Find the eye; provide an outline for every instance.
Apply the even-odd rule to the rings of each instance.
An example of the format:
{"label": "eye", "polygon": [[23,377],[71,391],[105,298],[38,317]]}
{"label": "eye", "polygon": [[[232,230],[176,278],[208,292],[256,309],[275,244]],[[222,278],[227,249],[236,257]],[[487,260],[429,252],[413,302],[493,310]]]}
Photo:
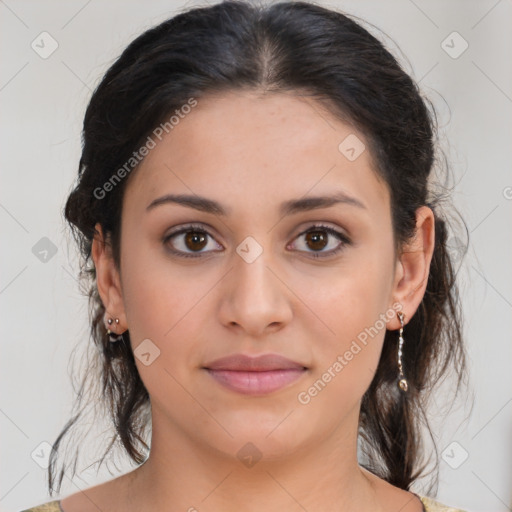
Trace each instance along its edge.
{"label": "eye", "polygon": [[[168,248],[170,252],[180,257],[199,257],[206,252],[211,252],[217,249],[222,249],[222,246],[216,243],[211,235],[201,226],[190,225],[181,228],[165,236],[163,242]],[[210,250],[202,250],[209,247]],[[208,240],[210,237],[211,241]]]}
{"label": "eye", "polygon": [[[348,237],[341,232],[329,226],[315,225],[309,228],[298,236],[295,240],[299,240],[304,237],[303,242],[299,243],[297,248],[307,253],[316,258],[332,256],[343,250],[345,246],[350,244]],[[328,248],[328,250],[323,249]]]}
{"label": "eye", "polygon": [[[224,248],[214,240],[213,236],[200,225],[188,225],[180,228],[164,237],[163,243],[172,254],[181,257],[200,257],[206,253],[215,252]],[[301,237],[305,237],[303,241],[298,243],[298,247],[293,247],[316,258],[333,256],[342,250],[347,245],[351,243],[347,236],[343,233],[329,226],[319,225],[313,225],[295,238],[300,241]]]}

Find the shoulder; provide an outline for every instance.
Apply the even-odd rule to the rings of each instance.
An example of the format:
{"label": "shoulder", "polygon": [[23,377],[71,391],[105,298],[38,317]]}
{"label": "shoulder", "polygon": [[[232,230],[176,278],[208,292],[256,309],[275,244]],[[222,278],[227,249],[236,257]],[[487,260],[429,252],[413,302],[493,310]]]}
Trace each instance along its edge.
{"label": "shoulder", "polygon": [[417,495],[423,504],[426,512],[466,512],[461,509],[450,507],[442,504],[428,497]]}
{"label": "shoulder", "polygon": [[60,506],[60,501],[58,500],[54,500],[56,501],[47,502],[43,504],[21,511],[22,512],[62,512],[62,510]]}

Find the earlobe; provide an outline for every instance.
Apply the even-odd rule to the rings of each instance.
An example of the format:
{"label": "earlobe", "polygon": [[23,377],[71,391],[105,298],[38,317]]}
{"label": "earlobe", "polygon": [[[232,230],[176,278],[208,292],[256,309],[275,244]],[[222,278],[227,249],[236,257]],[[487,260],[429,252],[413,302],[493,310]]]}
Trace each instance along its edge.
{"label": "earlobe", "polygon": [[[416,229],[415,234],[410,241],[407,241],[403,247],[397,263],[397,270],[393,294],[394,301],[400,303],[406,318],[411,319],[422,301],[426,289],[435,243],[435,219],[432,210],[425,205],[416,210]],[[400,325],[397,318],[395,320],[397,325],[393,328],[399,329]]]}
{"label": "earlobe", "polygon": [[119,273],[114,261],[111,248],[109,241],[105,236],[101,225],[98,222],[95,227],[97,233],[94,237],[92,244],[91,254],[95,265],[96,273],[96,282],[99,294],[106,311],[109,316],[119,319],[119,326],[120,332],[127,329],[127,325]]}

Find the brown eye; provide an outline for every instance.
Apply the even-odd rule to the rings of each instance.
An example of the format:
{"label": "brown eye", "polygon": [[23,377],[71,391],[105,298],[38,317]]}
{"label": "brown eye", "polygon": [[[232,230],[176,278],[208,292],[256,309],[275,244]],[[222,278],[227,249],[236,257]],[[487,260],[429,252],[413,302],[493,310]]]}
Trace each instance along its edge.
{"label": "brown eye", "polygon": [[318,251],[323,249],[327,245],[328,241],[328,237],[325,232],[321,231],[309,231],[306,235],[306,245],[313,250]]}
{"label": "brown eye", "polygon": [[184,238],[184,242],[187,248],[193,251],[197,251],[200,250],[206,246],[207,238],[203,232],[189,231]]}
{"label": "brown eye", "polygon": [[[347,236],[331,227],[319,225],[314,225],[309,229],[300,234],[296,239],[300,243],[294,243],[296,249],[309,255],[316,258],[333,256],[351,243]],[[327,248],[330,250],[325,250]]]}
{"label": "brown eye", "polygon": [[199,227],[191,226],[186,226],[164,237],[163,242],[166,248],[173,254],[182,257],[199,257],[220,249],[223,249],[207,231]]}

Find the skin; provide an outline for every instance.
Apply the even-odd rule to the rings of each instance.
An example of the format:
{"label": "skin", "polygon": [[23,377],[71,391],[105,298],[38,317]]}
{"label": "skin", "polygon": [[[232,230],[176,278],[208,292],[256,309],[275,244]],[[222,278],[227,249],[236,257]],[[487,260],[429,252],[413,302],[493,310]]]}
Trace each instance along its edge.
{"label": "skin", "polygon": [[[128,181],[122,210],[121,265],[117,270],[98,223],[92,254],[96,266],[98,290],[110,317],[119,318],[118,333],[129,329],[133,349],[148,338],[161,352],[148,367],[136,358],[138,370],[152,400],[151,454],[145,463],[130,473],[62,500],[64,512],[93,511],[177,510],[228,511],[386,511],[417,512],[423,509],[418,498],[385,482],[360,467],[357,460],[357,429],[361,398],[372,379],[379,360],[386,329],[395,330],[401,327],[392,304],[400,303],[407,324],[424,296],[434,244],[434,216],[428,207],[417,209],[417,234],[398,255],[394,253],[389,192],[385,183],[377,177],[368,148],[352,162],[337,147],[351,133],[364,142],[364,136],[332,115],[315,100],[290,93],[259,94],[239,91],[198,100],[198,105],[152,150]],[[277,353],[308,366],[308,372],[285,388],[261,397],[243,395],[222,387],[202,368],[208,361],[239,352],[251,355]],[[393,313],[382,328],[307,405],[299,403],[297,395],[311,387],[363,331],[389,310]],[[362,202],[364,208],[345,203],[283,216],[277,210],[282,201],[332,193],[340,190]],[[302,233],[319,221],[347,235],[350,241],[338,254],[314,259],[315,245]],[[145,210],[153,200],[169,193],[200,195],[217,201],[231,212],[224,217],[169,203]],[[206,245],[185,245],[184,235],[162,241],[172,228],[194,222],[211,234]],[[262,254],[249,264],[235,250],[248,235],[263,248]],[[249,441],[258,448],[262,458],[249,469],[236,454]],[[199,246],[203,256],[183,259],[170,253],[169,248],[191,252]],[[339,246],[339,239],[329,236],[324,254]]]}

